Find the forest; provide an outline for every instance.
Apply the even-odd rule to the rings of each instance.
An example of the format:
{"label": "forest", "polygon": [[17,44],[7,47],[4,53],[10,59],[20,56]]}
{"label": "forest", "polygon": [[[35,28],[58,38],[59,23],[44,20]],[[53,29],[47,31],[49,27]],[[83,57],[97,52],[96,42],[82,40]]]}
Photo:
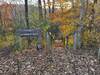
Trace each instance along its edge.
{"label": "forest", "polygon": [[100,75],[100,71],[99,73],[100,67],[100,9],[100,0],[0,0],[0,67],[0,75]]}

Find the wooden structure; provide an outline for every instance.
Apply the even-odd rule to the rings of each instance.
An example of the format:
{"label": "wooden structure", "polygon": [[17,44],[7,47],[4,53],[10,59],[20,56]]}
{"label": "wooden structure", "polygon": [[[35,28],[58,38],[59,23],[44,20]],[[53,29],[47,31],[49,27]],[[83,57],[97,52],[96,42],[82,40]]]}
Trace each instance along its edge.
{"label": "wooden structure", "polygon": [[81,33],[80,33],[82,28],[82,27],[77,30],[71,33],[66,35],[66,48],[69,48],[68,44],[69,36],[73,35],[74,40],[73,49],[76,49],[81,47]]}
{"label": "wooden structure", "polygon": [[[15,40],[20,42],[20,43],[21,39],[26,38],[28,42],[28,39],[30,39],[30,42],[32,42],[32,41],[36,37],[38,42],[37,45],[40,44],[42,45],[42,30],[41,29],[20,29],[16,31],[16,34],[17,36],[16,37],[18,37],[18,39]],[[30,46],[28,46],[29,48]],[[20,38],[22,38],[20,39]],[[29,38],[27,39],[27,38]],[[28,44],[29,45],[29,44]],[[30,45],[31,45],[31,44]]]}

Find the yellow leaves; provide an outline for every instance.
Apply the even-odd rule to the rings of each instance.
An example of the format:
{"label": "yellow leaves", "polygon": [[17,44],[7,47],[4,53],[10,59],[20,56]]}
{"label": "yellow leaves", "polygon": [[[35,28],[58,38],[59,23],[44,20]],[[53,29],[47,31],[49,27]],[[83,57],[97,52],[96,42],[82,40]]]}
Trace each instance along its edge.
{"label": "yellow leaves", "polygon": [[6,42],[10,43],[8,44],[13,44],[14,42],[14,35],[7,35],[6,37],[7,41]]}
{"label": "yellow leaves", "polygon": [[98,43],[100,43],[100,32],[96,34],[96,38]]}
{"label": "yellow leaves", "polygon": [[68,44],[70,47],[73,46],[74,42],[74,37],[73,36],[69,36],[69,39]]}
{"label": "yellow leaves", "polygon": [[62,25],[61,27],[60,25],[60,30],[61,30],[64,36],[67,36],[65,35],[71,33],[74,29],[75,27],[71,25]]}
{"label": "yellow leaves", "polygon": [[[0,36],[0,48],[6,47],[12,44],[14,44],[14,35],[10,34],[5,37],[3,36]],[[2,38],[3,38],[3,39],[2,40]]]}
{"label": "yellow leaves", "polygon": [[84,39],[87,40],[88,40],[89,36],[89,32],[87,31],[85,31],[84,34],[85,35]]}
{"label": "yellow leaves", "polygon": [[[59,28],[60,28],[61,32],[62,32],[64,37],[67,35],[65,34],[69,34],[72,33],[75,29],[75,25],[73,25],[79,21],[79,16],[80,12],[79,8],[73,8],[75,9],[72,8],[68,10],[68,9],[62,7],[63,9],[64,10],[60,9],[56,10],[54,13],[50,14],[50,20],[52,23],[56,23],[59,22],[61,24]],[[73,45],[74,41],[73,36],[70,36],[69,43],[69,45]],[[58,4],[59,2],[63,4],[64,0],[58,0]]]}
{"label": "yellow leaves", "polygon": [[100,21],[100,16],[97,16],[95,20],[98,21]]}
{"label": "yellow leaves", "polygon": [[88,29],[87,31],[84,31],[83,36],[84,34],[83,40],[85,45],[88,45],[90,43],[94,44],[95,43],[91,43],[94,41],[97,42],[95,44],[98,43],[100,43],[100,33],[94,32],[92,31],[91,33]]}
{"label": "yellow leaves", "polygon": [[[78,19],[79,13],[77,9],[76,11],[72,9],[68,10],[64,9],[63,12],[60,8],[58,11],[57,9],[54,13],[50,14],[50,19],[52,23],[58,22],[62,24],[61,25],[71,24],[78,21],[79,17]],[[74,12],[74,13],[73,14],[73,12]]]}

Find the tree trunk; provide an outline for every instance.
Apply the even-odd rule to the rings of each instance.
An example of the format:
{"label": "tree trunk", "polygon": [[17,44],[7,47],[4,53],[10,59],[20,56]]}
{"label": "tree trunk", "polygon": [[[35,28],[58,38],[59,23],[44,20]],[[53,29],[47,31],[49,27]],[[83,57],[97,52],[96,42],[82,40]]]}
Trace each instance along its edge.
{"label": "tree trunk", "polygon": [[52,7],[52,13],[54,13],[55,9],[55,5],[54,7],[55,3],[55,0],[53,0],[52,4],[53,2]]}
{"label": "tree trunk", "polygon": [[41,0],[38,0],[38,4],[39,12],[39,20],[42,20],[43,18],[42,6],[42,4]]}
{"label": "tree trunk", "polygon": [[74,0],[71,0],[72,4],[72,8],[74,8]]}
{"label": "tree trunk", "polygon": [[89,28],[90,30],[91,33],[94,26],[95,13],[95,8],[94,7],[96,2],[95,1],[95,0],[94,1],[94,2],[92,6],[92,8],[90,14],[91,19],[90,20],[90,24],[89,22],[90,26]]}
{"label": "tree trunk", "polygon": [[29,24],[28,15],[28,2],[29,1],[25,0],[25,15],[27,28],[29,28]]}
{"label": "tree trunk", "polygon": [[46,20],[46,16],[47,12],[46,9],[46,4],[45,0],[43,0],[44,6],[44,17]]}
{"label": "tree trunk", "polygon": [[80,5],[81,3],[80,10],[80,26],[78,30],[78,36],[79,34],[78,40],[81,40],[77,43],[79,43],[78,46],[80,48],[82,44],[82,33],[83,25],[83,21],[85,14],[85,1],[84,0],[80,0]]}
{"label": "tree trunk", "polygon": [[98,0],[94,0],[94,4],[97,3]]}
{"label": "tree trunk", "polygon": [[86,0],[86,15],[88,12],[88,8],[89,0]]}
{"label": "tree trunk", "polygon": [[2,25],[2,19],[1,10],[0,13],[0,25]]}
{"label": "tree trunk", "polygon": [[50,2],[50,0],[48,0],[48,3],[49,13],[51,13]]}
{"label": "tree trunk", "polygon": [[84,0],[80,0],[81,5],[80,8],[80,21],[82,22],[85,15],[84,12],[85,14],[85,1]]}
{"label": "tree trunk", "polygon": [[[30,26],[29,28],[29,24],[28,11],[28,0],[25,0],[25,15],[27,27],[29,30]],[[30,47],[31,43],[30,36],[28,38],[28,49]]]}

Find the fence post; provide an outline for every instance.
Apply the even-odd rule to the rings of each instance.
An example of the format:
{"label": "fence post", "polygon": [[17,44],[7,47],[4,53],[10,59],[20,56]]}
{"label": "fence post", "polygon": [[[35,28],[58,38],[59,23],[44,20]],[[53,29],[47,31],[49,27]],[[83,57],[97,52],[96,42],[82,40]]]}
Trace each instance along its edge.
{"label": "fence post", "polygon": [[20,72],[21,66],[21,64],[18,58],[17,59],[17,68],[18,66],[17,74],[20,75],[21,75],[21,70]]}
{"label": "fence post", "polygon": [[74,32],[74,42],[73,49],[75,49],[76,51],[77,45],[77,32]]}
{"label": "fence post", "polygon": [[68,45],[69,36],[67,34],[66,36],[66,48],[69,48]]}
{"label": "fence post", "polygon": [[78,32],[77,37],[77,42],[78,48],[81,48],[81,32]]}
{"label": "fence post", "polygon": [[100,47],[99,45],[98,54],[98,58],[100,62]]}
{"label": "fence post", "polygon": [[50,50],[51,44],[50,39],[50,37],[47,31],[46,35],[47,45],[46,44],[47,47],[46,48]]}

